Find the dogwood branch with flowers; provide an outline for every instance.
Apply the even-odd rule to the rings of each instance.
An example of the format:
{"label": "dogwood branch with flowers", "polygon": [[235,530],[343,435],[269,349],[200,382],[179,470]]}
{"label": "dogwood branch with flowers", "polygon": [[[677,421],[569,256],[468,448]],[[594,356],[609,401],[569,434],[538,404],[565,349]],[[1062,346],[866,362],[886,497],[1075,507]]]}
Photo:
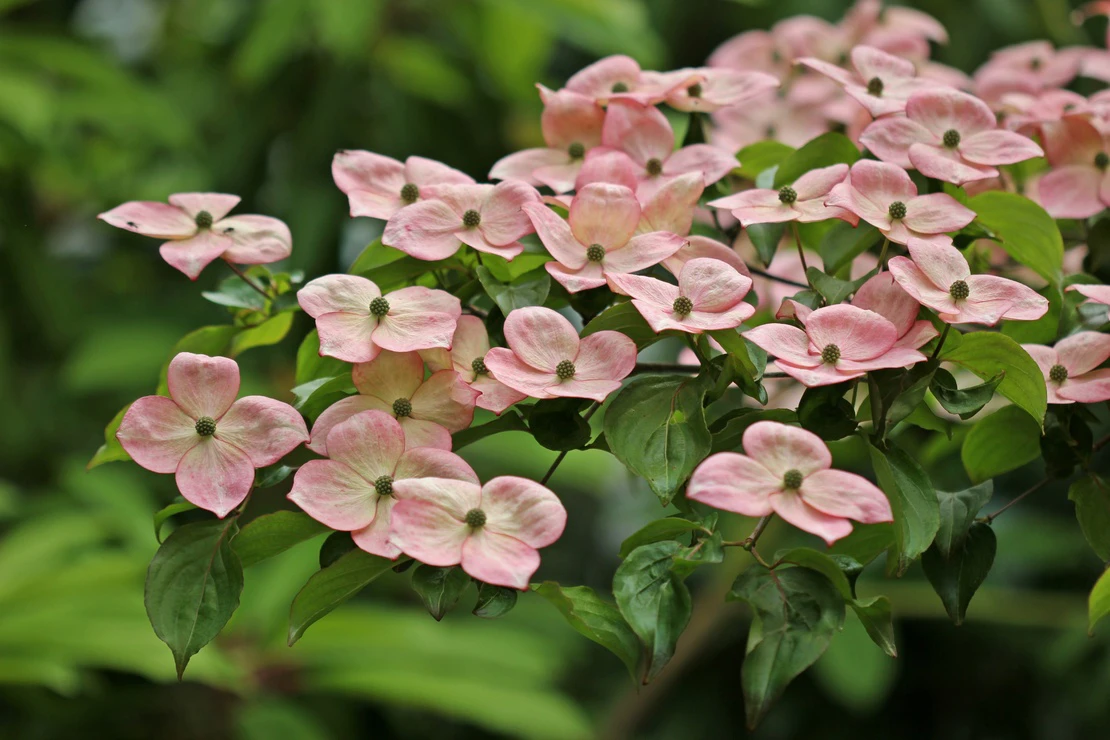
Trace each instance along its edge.
{"label": "dogwood branch with flowers", "polygon": [[[277,217],[229,214],[240,198],[219,193],[177,193],[164,202],[127,202],[99,216],[109,225],[159,239],[162,259],[194,280],[220,260],[233,272],[204,297],[229,309],[231,322],[191,332],[173,348],[155,394],[138,399],[113,420],[91,466],[127,458],[154,473],[173,474],[181,497],[155,520],[192,512],[161,545],[151,564],[146,603],[153,627],[184,671],[190,657],[217,636],[238,605],[246,567],[327,532],[320,565],[291,605],[289,643],[365,585],[413,568],[412,585],[438,620],[476,583],[478,616],[500,617],[527,591],[552,602],[577,631],[617,654],[638,682],[654,680],[675,653],[693,609],[686,578],[695,570],[720,568],[729,546],[751,554],[727,598],[748,602],[757,618],[740,678],[753,727],[790,681],[818,658],[851,612],[883,651],[896,655],[890,601],[856,595],[855,578],[878,559],[896,577],[918,558],[949,614],[959,623],[994,560],[993,515],[975,518],[991,497],[991,479],[1017,466],[965,444],[962,454],[972,488],[940,492],[902,441],[966,426],[995,430],[1000,444],[1042,444],[1049,477],[1071,480],[1075,500],[1104,487],[1093,472],[1092,405],[1110,400],[1109,288],[1083,271],[1084,242],[1107,238],[1109,91],[1086,97],[1063,88],[1082,71],[1106,80],[1107,51],[1031,44],[999,51],[972,77],[928,59],[946,31],[924,13],[861,0],[839,24],[801,16],[727,41],[702,68],[649,72],[628,56],[608,57],[576,73],[561,90],[537,85],[544,108],[535,146],[494,163],[488,183],[419,155],[400,161],[367,151],[340,151],[330,166],[352,216],[379,219],[382,234],[343,273],[312,278],[266,267],[290,256],[293,236]],[[542,579],[544,550],[557,547],[568,518],[555,472],[565,457],[585,448],[610,452],[659,497],[660,519],[626,536],[609,595]],[[281,342],[299,310],[316,322],[297,352],[289,398],[240,397],[237,355]],[[466,460],[466,445],[506,431],[526,432],[559,456],[541,482],[502,474],[483,482]],[[794,527],[813,545],[771,555],[760,551],[767,527]],[[1097,506],[1079,505],[1079,523],[1098,554],[1110,554]],[[290,478],[283,509],[259,516],[255,503]],[[1110,611],[1110,575],[1092,595],[1091,625]],[[994,414],[1030,416],[1034,439]]]}

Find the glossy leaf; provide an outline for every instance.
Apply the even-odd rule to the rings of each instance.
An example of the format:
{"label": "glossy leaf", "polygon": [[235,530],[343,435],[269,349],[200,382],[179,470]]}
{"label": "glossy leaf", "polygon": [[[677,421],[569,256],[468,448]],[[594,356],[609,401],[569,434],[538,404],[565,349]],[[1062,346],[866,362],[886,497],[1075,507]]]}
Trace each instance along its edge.
{"label": "glossy leaf", "polygon": [[788,224],[782,223],[754,223],[747,226],[745,230],[760,260],[764,266],[769,266],[773,260]]}
{"label": "glossy leaf", "polygon": [[1092,634],[1097,623],[1110,612],[1110,570],[1106,570],[1091,590],[1088,600],[1088,633]]}
{"label": "glossy leaf", "polygon": [[738,171],[740,175],[750,180],[754,180],[760,173],[772,167],[778,166],[796,150],[792,147],[769,138],[755,143],[742,148],[737,154],[739,165]]}
{"label": "glossy leaf", "polygon": [[963,336],[957,345],[949,347],[947,343],[940,359],[962,366],[984,380],[991,380],[1001,373],[1006,373],[997,387],[998,392],[1029,413],[1037,422],[1038,426],[1042,425],[1047,407],[1047,389],[1040,369],[1024,349],[1011,338],[996,332],[975,332]]}
{"label": "glossy leaf", "polygon": [[806,277],[810,283],[825,299],[828,305],[834,305],[845,301],[853,294],[866,282],[878,272],[877,268],[865,274],[856,280],[846,281],[829,275],[815,267],[811,266],[806,269]]}
{"label": "glossy leaf", "polygon": [[971,481],[978,483],[1018,468],[1038,458],[1040,454],[1040,427],[1027,413],[1015,406],[1006,406],[977,422],[965,437],[961,451],[961,459]]}
{"label": "glossy leaf", "polygon": [[830,274],[836,274],[845,266],[850,264],[859,255],[881,242],[882,237],[877,228],[863,221],[854,227],[850,223],[837,220],[825,234],[820,243],[818,251],[823,263],[825,271]]}
{"label": "glossy leaf", "polygon": [[198,507],[190,502],[182,500],[178,500],[164,507],[154,514],[153,523],[156,540],[161,544],[163,541],[161,534],[162,529],[166,521],[177,514],[196,509]]}
{"label": "glossy leaf", "polygon": [[312,329],[305,337],[298,349],[296,361],[295,385],[299,386],[321,378],[329,378],[349,374],[352,365],[337,359],[320,355],[319,337],[316,329]]}
{"label": "glossy leaf", "polygon": [[524,307],[535,306],[542,306],[550,290],[552,280],[546,269],[538,268],[522,275],[507,283],[497,280],[486,266],[478,266],[476,271],[482,286],[506,316],[513,310]]}
{"label": "glossy leaf", "polygon": [[331,565],[313,574],[297,594],[291,605],[288,636],[288,645],[292,645],[304,634],[305,630],[393,567],[394,561],[372,555],[357,549],[349,552]]}
{"label": "glossy leaf", "polygon": [[301,512],[287,511],[283,510],[265,514],[254,519],[245,525],[233,542],[233,549],[240,559],[242,567],[246,568],[283,552],[296,545],[327,532],[329,528]]}
{"label": "glossy leaf", "polygon": [[893,446],[885,452],[869,444],[868,449],[879,485],[890,501],[894,517],[894,525],[896,561],[895,568],[899,575],[905,572],[911,562],[929,547],[940,526],[939,501],[930,479],[914,458],[899,448]]}
{"label": "glossy leaf", "polygon": [[517,602],[519,592],[515,589],[481,583],[478,587],[478,599],[472,613],[476,616],[483,618],[492,619],[502,617],[514,608]]}
{"label": "glossy leaf", "polygon": [[633,550],[640,546],[666,540],[672,540],[681,535],[703,529],[702,525],[697,522],[677,517],[667,517],[649,523],[623,541],[620,548],[619,555],[622,559],[627,557]]}
{"label": "glossy leaf", "polygon": [[852,405],[844,396],[848,389],[849,384],[839,384],[806,389],[799,403],[797,413],[801,426],[826,440],[837,440],[852,434],[858,426],[855,416],[855,410]]}
{"label": "glossy leaf", "polygon": [[230,346],[230,356],[235,357],[249,349],[277,344],[285,338],[291,328],[294,317],[294,312],[285,311],[270,318],[256,326],[239,332],[232,338]]}
{"label": "glossy leaf", "polygon": [[621,659],[627,668],[631,677],[635,680],[643,648],[636,634],[616,607],[600,598],[592,589],[586,586],[566,587],[550,580],[539,584],[532,584],[532,590],[554,605],[563,615],[572,628],[590,640],[604,647]]}
{"label": "glossy leaf", "polygon": [[582,332],[583,337],[603,330],[618,331],[626,335],[636,343],[637,349],[641,350],[659,340],[662,336],[655,333],[630,301],[624,301],[607,308],[586,324]]}
{"label": "glossy leaf", "polygon": [[937,495],[940,503],[940,525],[934,543],[941,556],[949,560],[963,547],[968,531],[980,510],[990,499],[993,493],[993,481],[988,481],[961,491],[953,492],[938,491]]}
{"label": "glossy leaf", "polygon": [[581,411],[587,402],[576,398],[539,399],[528,414],[528,427],[536,442],[549,450],[562,451],[582,449],[589,443],[591,436],[590,424],[582,418]]}
{"label": "glossy leaf", "polygon": [[799,177],[812,170],[842,163],[851,165],[860,158],[860,150],[845,134],[830,132],[821,135],[811,140],[785,159],[778,168],[774,181],[775,188],[794,183]]}
{"label": "glossy leaf", "polygon": [[929,581],[939,596],[949,616],[955,624],[960,625],[964,620],[968,606],[975,592],[984,581],[993,563],[997,545],[993,529],[985,523],[975,522],[971,526],[961,547],[945,559],[936,546],[931,547],[922,555],[922,567]]}
{"label": "glossy leaf", "polygon": [[1110,488],[1102,478],[1092,473],[1072,484],[1068,491],[1068,498],[1074,503],[1077,518],[1085,538],[1097,555],[1104,561],[1110,561]]}
{"label": "glossy leaf", "polygon": [[982,193],[970,199],[967,206],[977,213],[977,221],[996,235],[997,241],[1014,260],[1032,269],[1048,281],[1058,286],[1060,282],[1064,247],[1060,231],[1054,219],[1039,205],[1019,194],[997,190]]}
{"label": "glossy leaf", "polygon": [[104,433],[104,442],[87,464],[86,469],[90,470],[107,462],[120,461],[126,461],[131,459],[130,455],[123,448],[116,435],[123,418],[130,407],[129,403],[115,415],[105,428]]}
{"label": "glossy leaf", "polygon": [[413,570],[411,582],[413,588],[420,597],[430,615],[439,622],[455,605],[464,591],[470,584],[471,578],[458,566],[444,568],[420,564]]}
{"label": "glossy leaf", "polygon": [[951,373],[942,368],[937,368],[929,386],[934,396],[944,409],[950,413],[959,415],[962,419],[967,419],[975,415],[993,398],[995,391],[1006,375],[1001,372],[981,384],[960,389]]}
{"label": "glossy leaf", "polygon": [[494,434],[511,431],[528,431],[528,427],[519,413],[516,409],[509,409],[500,416],[488,422],[459,431],[452,435],[453,443],[453,449],[457,450]]}
{"label": "glossy leaf", "polygon": [[848,605],[853,609],[863,625],[872,641],[888,655],[893,658],[897,658],[897,650],[894,633],[892,607],[890,600],[884,596],[877,596],[869,599],[848,601]]}

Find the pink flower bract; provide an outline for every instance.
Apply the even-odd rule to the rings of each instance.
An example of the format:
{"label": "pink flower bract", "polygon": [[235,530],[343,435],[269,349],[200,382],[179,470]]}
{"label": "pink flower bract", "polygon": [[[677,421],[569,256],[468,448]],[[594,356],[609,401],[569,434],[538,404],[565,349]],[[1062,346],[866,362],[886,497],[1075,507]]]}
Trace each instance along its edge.
{"label": "pink flower bract", "polygon": [[854,213],[838,207],[826,205],[827,197],[831,190],[848,176],[849,168],[848,164],[837,164],[809,171],[791,185],[778,189],[750,189],[708,202],[709,207],[727,209],[744,226],[757,223],[772,223],[792,221],[812,222],[835,218],[845,220],[854,225],[858,223],[858,216]]}
{"label": "pink flower bract", "polygon": [[832,79],[844,87],[845,92],[862,105],[875,118],[905,111],[906,102],[913,93],[936,86],[933,82],[917,77],[914,63],[871,46],[857,46],[851,50],[851,60],[855,73],[849,72],[840,67],[818,59],[802,58],[798,62]]}
{"label": "pink flower bract", "polygon": [[1044,376],[1048,393],[1048,402],[1053,404],[1096,403],[1110,400],[1110,369],[1094,369],[1110,358],[1110,335],[1092,331],[1084,331],[1069,336],[1056,343],[1055,347],[1030,344],[1022,345],[1038,365]]}
{"label": "pink flower bract", "polygon": [[423,198],[423,189],[430,186],[454,184],[473,184],[474,180],[468,175],[434,160],[412,155],[403,163],[389,157],[362,150],[341,150],[333,157],[332,176],[337,187],[348,196],[351,217],[364,216],[387,220],[402,208]]}
{"label": "pink flower bract", "polygon": [[174,473],[179,491],[186,500],[223,518],[243,501],[253,485],[256,468],[271,465],[309,438],[301,415],[287,404],[261,396],[249,396],[236,400],[240,382],[239,367],[232,359],[181,352],[170,361],[167,376],[170,397],[148,396],[135,401],[123,417],[116,437],[137,464],[156,473]]}
{"label": "pink flower bract", "polygon": [[527,395],[514,390],[495,379],[492,373],[485,366],[484,359],[490,347],[488,335],[484,322],[478,316],[464,315],[459,319],[450,350],[442,349],[421,350],[421,354],[430,371],[434,373],[443,370],[454,370],[474,390],[481,394],[476,400],[476,405],[500,415],[504,410],[521,400],[526,399]]}

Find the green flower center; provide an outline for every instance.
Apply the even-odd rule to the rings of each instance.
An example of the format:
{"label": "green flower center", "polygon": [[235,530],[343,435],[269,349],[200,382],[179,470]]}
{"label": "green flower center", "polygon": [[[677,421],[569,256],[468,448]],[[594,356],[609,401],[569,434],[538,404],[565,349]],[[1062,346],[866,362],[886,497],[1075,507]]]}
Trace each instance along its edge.
{"label": "green flower center", "polygon": [[1104,171],[1110,164],[1110,156],[1105,152],[1099,152],[1094,159],[1094,163],[1097,168]]}
{"label": "green flower center", "polygon": [[390,311],[390,305],[388,301],[381,296],[375,298],[370,302],[369,307],[370,313],[379,318],[384,316]]}
{"label": "green flower center", "polygon": [[468,511],[465,516],[465,521],[468,526],[474,529],[481,528],[486,524],[487,518],[485,512],[480,509],[475,508]]}
{"label": "green flower center", "polygon": [[783,186],[778,192],[778,197],[781,203],[788,205],[796,202],[798,196],[796,190],[790,186]]}
{"label": "green flower center", "polygon": [[834,364],[841,358],[841,349],[835,344],[828,344],[822,349],[821,356],[822,362],[828,364]]}
{"label": "green flower center", "polygon": [[392,494],[393,490],[393,477],[388,475],[382,475],[375,480],[374,483],[375,492],[380,496],[388,496]]}
{"label": "green flower center", "polygon": [[968,298],[970,292],[968,284],[962,280],[957,280],[951,284],[949,291],[952,297],[957,300],[963,300]]}
{"label": "green flower center", "polygon": [[412,204],[418,200],[420,196],[420,192],[418,186],[412,183],[405,183],[400,192],[400,196],[403,201],[408,204]]}
{"label": "green flower center", "polygon": [[702,86],[698,83],[694,83],[687,88],[688,95],[691,97],[698,98],[702,95],[703,91]]}
{"label": "green flower center", "polygon": [[568,148],[568,155],[573,159],[580,159],[584,157],[585,151],[585,146],[579,142],[572,142]]}
{"label": "green flower center", "polygon": [[604,248],[599,244],[592,244],[587,248],[586,255],[589,262],[600,262],[604,259],[606,252]]}
{"label": "green flower center", "polygon": [[961,138],[959,132],[954,129],[950,129],[945,131],[942,138],[944,146],[948,148],[955,148],[960,144]]}
{"label": "green flower center", "polygon": [[625,93],[629,91],[629,87],[626,83],[622,82],[617,82],[612,85],[611,90],[612,93]]}
{"label": "green flower center", "polygon": [[1034,58],[1030,60],[1030,69],[1034,71],[1038,70],[1042,67],[1043,63],[1042,59],[1038,57],[1034,57]]}
{"label": "green flower center", "polygon": [[646,171],[651,176],[658,176],[662,174],[663,170],[663,163],[657,158],[651,158],[646,164]]}
{"label": "green flower center", "polygon": [[798,469],[790,469],[784,474],[783,485],[785,489],[796,490],[800,488],[804,480],[803,474]]}
{"label": "green flower center", "polygon": [[216,432],[216,421],[211,417],[205,416],[198,419],[195,424],[195,430],[197,434],[204,437],[211,436]]}
{"label": "green flower center", "polygon": [[471,365],[473,372],[477,375],[485,375],[489,372],[483,357],[478,357],[472,361]]}
{"label": "green flower center", "polygon": [[195,222],[198,228],[202,229],[206,229],[211,227],[214,221],[211,213],[205,210],[201,210],[195,217]]}
{"label": "green flower center", "polygon": [[396,418],[401,418],[410,416],[412,412],[412,405],[410,400],[405,398],[398,398],[393,402],[392,407],[393,413]]}
{"label": "green flower center", "polygon": [[877,76],[870,79],[867,84],[867,90],[869,94],[876,97],[880,97],[882,95],[884,88],[884,82]]}
{"label": "green flower center", "polygon": [[674,313],[680,316],[685,316],[691,313],[693,309],[692,301],[688,297],[680,296],[674,300],[672,308]]}
{"label": "green flower center", "polygon": [[558,363],[555,370],[557,377],[561,380],[567,380],[575,376],[576,370],[575,365],[569,360],[565,360]]}
{"label": "green flower center", "polygon": [[893,219],[902,219],[906,216],[907,210],[906,204],[900,201],[896,201],[891,203],[888,209],[889,216]]}
{"label": "green flower center", "polygon": [[481,221],[481,216],[479,212],[470,208],[463,214],[463,224],[468,228],[474,228],[480,225]]}
{"label": "green flower center", "polygon": [[1050,368],[1049,375],[1050,380],[1056,383],[1061,383],[1068,378],[1068,372],[1066,368],[1059,364],[1055,364]]}

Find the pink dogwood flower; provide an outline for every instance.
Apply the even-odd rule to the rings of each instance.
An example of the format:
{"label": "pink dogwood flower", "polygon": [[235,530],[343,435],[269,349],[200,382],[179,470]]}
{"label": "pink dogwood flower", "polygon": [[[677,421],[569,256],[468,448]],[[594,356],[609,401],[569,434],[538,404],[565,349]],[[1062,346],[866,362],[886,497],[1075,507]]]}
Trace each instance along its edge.
{"label": "pink dogwood flower", "polygon": [[428,477],[399,480],[394,483],[394,493],[398,500],[393,509],[391,541],[405,553],[425,564],[440,567],[460,565],[467,574],[483,583],[524,590],[540,564],[538,549],[553,544],[564,531],[567,515],[557,496],[545,487],[531,480],[510,476],[502,476],[489,481],[483,486],[471,482]]}
{"label": "pink dogwood flower", "polygon": [[478,391],[471,389],[459,374],[451,370],[441,370],[424,379],[424,362],[416,351],[401,353],[382,351],[373,361],[354,365],[352,379],[359,394],[341,400],[326,409],[314,423],[308,448],[322,455],[328,455],[327,439],[331,429],[359,412],[373,410],[387,412],[397,419],[405,433],[406,448],[429,447],[450,450],[452,446],[451,434],[468,427],[472,420]]}
{"label": "pink dogwood flower", "polygon": [[777,514],[793,526],[823,538],[829,545],[852,532],[851,520],[866,523],[891,522],[893,517],[889,501],[880,489],[859,475],[832,469],[832,457],[826,444],[811,432],[774,421],[759,421],[748,427],[742,437],[743,454],[728,451],[714,454],[701,463],[692,474],[687,491],[688,498],[712,507],[753,517]]}
{"label": "pink dogwood flower", "polygon": [[375,283],[363,277],[337,274],[314,279],[304,286],[297,294],[298,301],[307,314],[316,320],[320,343],[320,354],[355,363],[372,361],[382,349],[400,352],[450,346],[461,312],[460,300],[444,291],[417,286],[404,288],[383,296]]}
{"label": "pink dogwood flower", "polygon": [[917,238],[937,244],[951,244],[951,238],[947,233],[963,228],[975,218],[975,213],[944,192],[919,196],[915,185],[906,171],[897,165],[861,159],[851,167],[848,177],[832,189],[825,204],[850,211],[877,228],[892,242],[904,244],[911,238]]}
{"label": "pink dogwood flower", "polygon": [[390,218],[401,209],[425,197],[424,191],[431,186],[457,184],[473,184],[474,180],[468,175],[434,160],[411,155],[403,163],[389,157],[362,150],[341,150],[333,157],[332,176],[337,187],[348,196],[351,217],[365,216],[384,220]]}
{"label": "pink dogwood flower", "polygon": [[705,186],[718,181],[738,165],[736,159],[724,151],[708,144],[694,144],[674,151],[675,135],[668,121],[659,109],[625,101],[615,102],[608,107],[602,134],[602,146],[590,152],[592,157],[606,150],[620,150],[634,163],[638,184],[637,193],[640,198],[647,198],[674,177],[691,172],[701,173]]}
{"label": "pink dogwood flower", "polygon": [[1110,306],[1110,286],[1104,285],[1073,284],[1065,290],[1077,292],[1086,297],[1089,302],[1097,303]]}
{"label": "pink dogwood flower", "polygon": [[632,296],[632,303],[656,333],[668,330],[675,330],[695,334],[711,330],[735,328],[755,313],[755,307],[743,300],[751,288],[752,280],[724,262],[707,258],[695,258],[686,262],[679,273],[677,286],[654,278],[624,274],[612,274],[607,276],[614,290]]}
{"label": "pink dogwood flower", "polygon": [[186,500],[223,518],[246,498],[254,482],[255,469],[273,464],[309,438],[302,416],[288,404],[261,396],[249,396],[236,400],[240,385],[239,367],[232,359],[180,352],[170,361],[167,376],[170,397],[148,396],[136,400],[125,413],[116,436],[136,464],[157,473],[175,473],[178,490]]}
{"label": "pink dogwood flower", "polygon": [[699,199],[706,188],[700,173],[687,173],[671,180],[646,199],[640,199],[641,217],[636,230],[638,235],[660,231],[667,232],[680,236],[687,236],[691,230]]}
{"label": "pink dogwood flower", "polygon": [[805,318],[804,331],[796,327],[778,323],[765,324],[744,332],[744,336],[776,358],[776,364],[786,373],[808,387],[815,387],[834,384],[860,377],[873,370],[907,367],[928,358],[914,348],[898,344],[899,334],[895,326],[887,319],[875,312],[846,304],[839,304],[815,310]]}
{"label": "pink dogwood flower", "polygon": [[378,411],[361,411],[333,428],[328,433],[327,447],[330,459],[307,461],[297,471],[288,498],[316,520],[335,530],[351,532],[355,544],[365,552],[394,560],[402,551],[390,541],[391,512],[398,500],[394,488],[397,482],[409,479],[429,478],[457,480],[477,485],[480,481],[472,468],[459,456],[449,451],[428,447],[406,449],[406,436],[401,426],[391,415]]}
{"label": "pink dogwood flower", "polygon": [[1039,179],[1037,193],[1040,203],[1050,215],[1056,218],[1069,218],[1084,219],[1102,212],[1110,203],[1110,142],[1091,122],[1078,117],[1069,117],[1060,122],[1055,135],[1046,140],[1049,161],[1053,168]]}
{"label": "pink dogwood flower", "polygon": [[907,100],[913,93],[936,86],[933,82],[917,77],[914,63],[870,46],[857,46],[850,52],[854,74],[840,67],[818,59],[810,58],[799,59],[798,63],[826,76],[840,84],[848,95],[861,104],[873,118],[899,113],[905,110]]}
{"label": "pink dogwood flower", "polygon": [[601,143],[601,133],[605,112],[592,98],[569,90],[553,91],[537,84],[544,104],[541,125],[546,148],[532,148],[511,154],[496,162],[489,174],[490,179],[519,179],[535,187],[546,185],[557,193],[563,193],[574,189],[576,180],[587,152]]}
{"label": "pink dogwood flower", "polygon": [[479,251],[498,255],[510,260],[524,250],[518,239],[532,232],[531,223],[521,208],[525,203],[540,202],[540,196],[531,186],[518,180],[507,180],[495,185],[444,185],[429,189],[426,199],[398,211],[387,223],[381,241],[421,260],[439,260],[451,257],[463,243]]}
{"label": "pink dogwood flower", "polygon": [[635,235],[641,216],[641,207],[632,191],[620,185],[594,183],[584,187],[571,202],[568,218],[564,220],[542,203],[526,204],[523,208],[544,245],[557,261],[544,263],[548,273],[572,293],[605,285],[607,274],[633,272],[653,266],[676,252],[685,243],[683,238],[667,232],[657,232]]}
{"label": "pink dogwood flower", "polygon": [[924,175],[959,185],[969,182],[998,176],[997,165],[1012,164],[1043,155],[1043,150],[1032,140],[1015,132],[999,129],[995,115],[987,104],[972,95],[953,90],[933,89],[915,93],[907,100],[905,117],[891,117],[874,121],[861,134],[860,141],[879,158],[902,167],[915,168]]}
{"label": "pink dogwood flower", "polygon": [[698,69],[682,70],[696,75],[696,81],[688,86],[676,88],[666,98],[667,104],[680,111],[693,112],[713,112],[725,107],[738,105],[768,91],[778,88],[780,84],[777,77],[757,71],[740,71],[729,69],[707,67]]}
{"label": "pink dogwood flower", "polygon": [[800,147],[814,138],[828,131],[830,120],[827,108],[843,97],[841,89],[828,79],[811,76],[796,79],[782,96],[779,91],[768,91],[744,105],[722,109],[713,114],[714,127],[709,133],[709,140],[715,146],[727,152],[737,152],[744,147],[763,140],[773,139],[793,147]]}
{"label": "pink dogwood flower", "polygon": [[1013,92],[1034,93],[1065,86],[1077,75],[1084,60],[1090,56],[1092,50],[1084,47],[1071,47],[1056,50],[1049,41],[1034,41],[1003,48],[992,52],[990,59],[974,73],[975,95],[993,106],[1005,95]]}
{"label": "pink dogwood flower", "polygon": [[874,312],[885,318],[893,324],[896,330],[897,338],[894,346],[918,349],[932,339],[938,336],[938,332],[930,321],[918,318],[920,306],[917,300],[903,289],[895,279],[891,272],[887,271],[875,275],[861,286],[851,300],[851,305]]}
{"label": "pink dogwood flower", "polygon": [[476,400],[476,405],[500,415],[503,411],[528,396],[512,389],[497,380],[485,365],[484,358],[490,347],[486,326],[478,316],[462,315],[453,337],[450,351],[443,349],[422,350],[420,354],[432,373],[444,370],[454,370],[474,390],[481,394]]}
{"label": "pink dogwood flower", "polygon": [[622,55],[614,55],[602,59],[580,70],[567,81],[565,89],[590,98],[602,105],[621,100],[628,100],[644,105],[653,105],[662,101],[675,89],[688,86],[697,81],[697,76],[692,70],[680,70],[664,73],[643,71],[633,58]]}
{"label": "pink dogwood flower", "polygon": [[1092,331],[1084,331],[1069,336],[1056,343],[1055,347],[1032,344],[1022,345],[1038,365],[1044,376],[1048,393],[1048,402],[1053,404],[1094,403],[1110,400],[1110,369],[1095,369],[1110,358],[1110,335]]}
{"label": "pink dogwood flower", "polygon": [[704,236],[692,235],[687,238],[687,243],[674,254],[662,262],[663,267],[677,277],[686,263],[699,258],[706,258],[724,262],[742,275],[748,278],[752,277],[751,273],[741,257],[736,251],[725,244]]}
{"label": "pink dogwood flower", "polygon": [[215,193],[179,193],[169,196],[169,204],[146,201],[131,201],[99,214],[98,218],[113,226],[147,236],[166,240],[158,250],[165,261],[194,280],[209,263],[220,257],[233,264],[267,264],[287,258],[292,250],[292,236],[286,224],[279,219],[258,215],[227,216],[240,200],[239,196]]}
{"label": "pink dogwood flower", "polygon": [[831,190],[848,176],[849,168],[848,164],[837,164],[812,170],[799,177],[793,184],[777,189],[750,189],[708,202],[710,207],[728,210],[744,227],[756,223],[772,223],[792,221],[813,222],[836,218],[857,224],[858,218],[855,213],[835,206],[827,206],[825,202]]}
{"label": "pink dogwood flower", "polygon": [[889,263],[890,272],[905,291],[921,304],[936,311],[940,319],[950,324],[973,323],[991,326],[1003,319],[1014,320],[1037,320],[1048,311],[1048,300],[1023,284],[993,275],[972,275],[966,260],[959,250],[952,246],[935,244],[912,238],[908,244],[909,257],[893,257]]}
{"label": "pink dogwood flower", "polygon": [[504,324],[504,332],[509,348],[491,348],[486,355],[485,364],[503,384],[537,399],[564,397],[588,398],[600,402],[621,385],[621,380],[630,374],[635,366],[637,351],[634,342],[622,333],[615,331],[599,331],[580,339],[572,324],[556,311],[541,307],[526,307],[511,311]]}

